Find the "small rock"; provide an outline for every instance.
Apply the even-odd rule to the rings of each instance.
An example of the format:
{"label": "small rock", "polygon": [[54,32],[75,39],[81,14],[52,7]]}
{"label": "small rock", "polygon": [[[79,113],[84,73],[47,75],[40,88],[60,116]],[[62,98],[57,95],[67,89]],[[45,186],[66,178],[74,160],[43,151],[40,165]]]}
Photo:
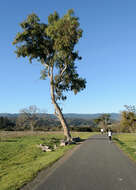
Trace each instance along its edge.
{"label": "small rock", "polygon": [[62,142],[61,141],[60,146],[66,146],[66,143],[64,142]]}
{"label": "small rock", "polygon": [[41,147],[42,151],[46,152],[46,149],[43,147]]}
{"label": "small rock", "polygon": [[57,148],[56,143],[54,146],[54,150],[58,149]]}
{"label": "small rock", "polygon": [[51,152],[53,150],[49,149],[46,149],[46,152]]}
{"label": "small rock", "polygon": [[49,146],[46,146],[45,144],[44,148],[49,149]]}
{"label": "small rock", "polygon": [[49,152],[53,150],[49,149],[49,147],[45,145],[39,144],[41,145],[38,145],[36,146],[42,149],[42,151],[47,152]]}

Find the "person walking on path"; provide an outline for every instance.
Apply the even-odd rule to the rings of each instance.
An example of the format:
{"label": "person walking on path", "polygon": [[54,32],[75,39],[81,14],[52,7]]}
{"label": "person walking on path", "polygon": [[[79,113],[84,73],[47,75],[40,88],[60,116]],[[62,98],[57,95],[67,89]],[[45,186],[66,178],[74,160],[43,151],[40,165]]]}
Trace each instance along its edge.
{"label": "person walking on path", "polygon": [[112,139],[112,131],[110,129],[108,132],[109,141],[113,140]]}
{"label": "person walking on path", "polygon": [[101,130],[101,134],[103,135],[104,131],[103,127]]}

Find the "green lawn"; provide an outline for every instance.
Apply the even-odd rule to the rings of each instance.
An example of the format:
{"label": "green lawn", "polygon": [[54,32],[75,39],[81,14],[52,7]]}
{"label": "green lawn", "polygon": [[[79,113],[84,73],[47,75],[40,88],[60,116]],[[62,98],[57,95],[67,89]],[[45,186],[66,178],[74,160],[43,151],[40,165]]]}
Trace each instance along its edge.
{"label": "green lawn", "polygon": [[[44,168],[45,168],[52,164],[57,160],[64,155],[64,153],[75,146],[76,145],[71,145],[64,147],[60,147],[56,150],[51,152],[42,152],[40,148],[36,146],[40,144],[45,144],[51,146],[52,148],[55,144],[59,145],[60,139],[64,138],[63,134],[58,132],[59,133],[27,133],[21,132],[23,133],[16,133],[12,132],[10,133],[0,133],[0,140],[1,138],[0,145],[0,190],[16,190],[31,180],[36,176],[37,172]],[[96,134],[94,133],[89,133],[83,132],[85,133],[72,133],[72,136],[76,137],[79,136],[84,139],[88,138],[90,136]]]}
{"label": "green lawn", "polygon": [[113,138],[115,141],[123,151],[127,153],[129,157],[135,161],[136,161],[136,135],[135,133],[131,134],[129,134],[131,133],[127,134],[123,133],[125,134],[119,134],[114,136]]}

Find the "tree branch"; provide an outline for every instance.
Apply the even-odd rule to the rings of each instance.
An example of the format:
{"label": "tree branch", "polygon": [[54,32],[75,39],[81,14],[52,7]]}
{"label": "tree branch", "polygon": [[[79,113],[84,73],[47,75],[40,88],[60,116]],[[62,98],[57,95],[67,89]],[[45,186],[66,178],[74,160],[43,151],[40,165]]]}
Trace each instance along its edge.
{"label": "tree branch", "polygon": [[63,74],[66,70],[67,68],[67,65],[65,65],[64,69],[61,71],[60,76],[61,78]]}
{"label": "tree branch", "polygon": [[50,77],[50,66],[46,67],[48,68],[48,77]]}
{"label": "tree branch", "polygon": [[50,77],[50,66],[48,64],[44,63],[44,65],[43,63],[44,67],[48,69],[48,77]]}

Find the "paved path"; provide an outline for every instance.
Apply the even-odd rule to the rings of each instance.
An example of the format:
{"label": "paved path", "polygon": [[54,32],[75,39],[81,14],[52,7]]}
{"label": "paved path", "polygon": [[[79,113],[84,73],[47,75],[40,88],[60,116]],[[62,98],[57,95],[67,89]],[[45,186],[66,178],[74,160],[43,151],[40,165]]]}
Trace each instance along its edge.
{"label": "paved path", "polygon": [[45,180],[40,184],[38,186],[35,190],[136,190],[136,164],[131,161],[124,153],[118,149],[114,143],[109,144],[107,137],[99,135],[91,138],[84,142],[79,149],[74,152],[69,158],[51,173],[48,177],[46,176]]}

